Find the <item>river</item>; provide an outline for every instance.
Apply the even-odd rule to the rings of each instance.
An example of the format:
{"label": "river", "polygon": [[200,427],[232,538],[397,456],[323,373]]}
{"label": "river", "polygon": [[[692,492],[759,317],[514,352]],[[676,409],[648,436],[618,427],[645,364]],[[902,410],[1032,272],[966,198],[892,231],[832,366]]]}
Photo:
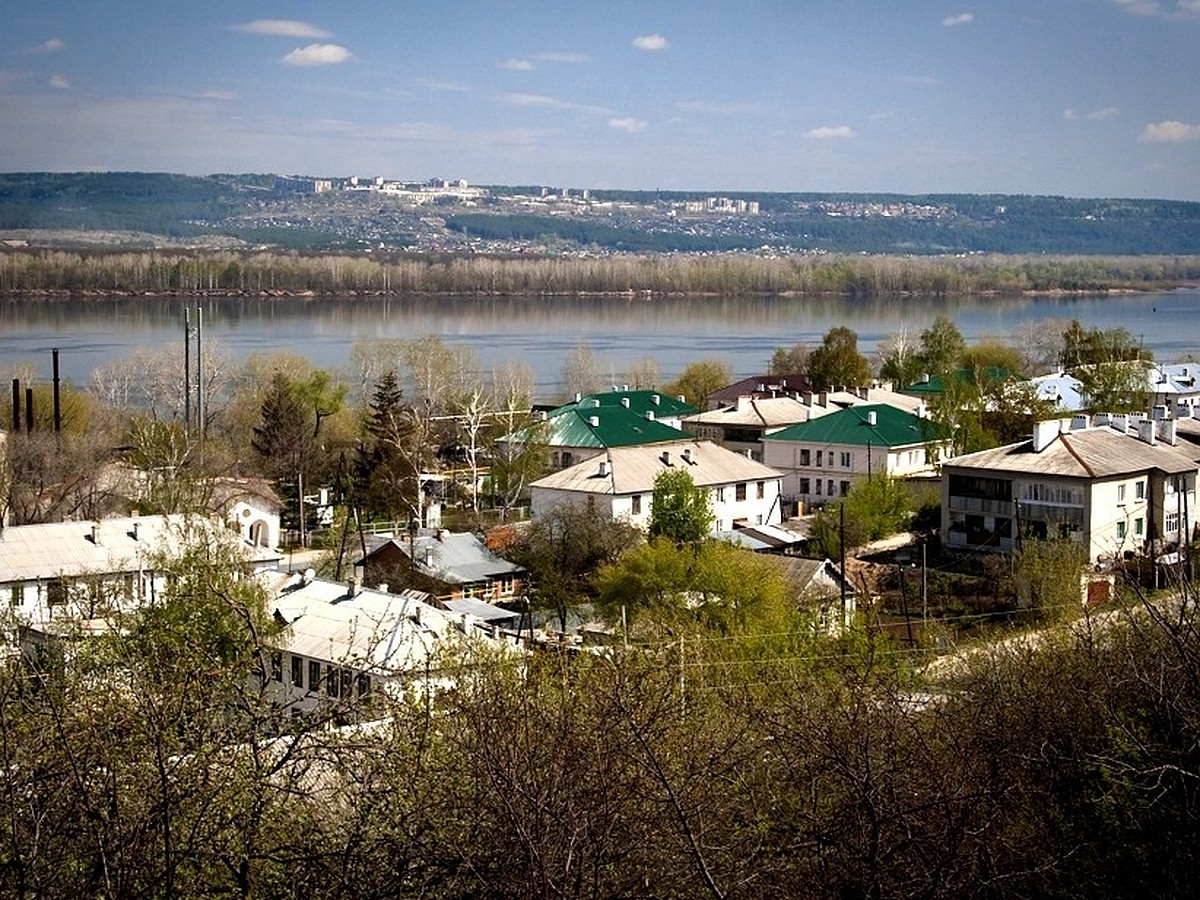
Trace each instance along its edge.
{"label": "river", "polygon": [[319,368],[346,370],[354,343],[377,338],[414,338],[430,335],[471,348],[486,372],[515,359],[531,366],[541,395],[558,393],[564,357],[581,341],[588,343],[611,382],[643,358],[654,357],[667,380],[692,361],[712,357],[724,360],[739,377],[763,372],[775,347],[818,342],[831,327],[845,325],[858,332],[860,350],[868,354],[887,336],[905,328],[914,338],[940,314],[950,316],[969,342],[990,336],[1012,343],[1023,324],[1078,319],[1086,328],[1126,328],[1163,362],[1200,354],[1200,339],[1191,325],[1200,320],[1200,287],[1167,292],[1086,297],[967,298],[860,301],[824,298],[691,298],[685,299],[424,297],[392,299],[167,299],[133,298],[68,300],[20,299],[0,301],[0,376],[25,362],[34,365],[40,378],[50,377],[51,348],[59,348],[61,376],[77,385],[85,385],[93,369],[127,355],[138,348],[156,348],[182,339],[184,310],[202,307],[205,340],[218,344],[236,361],[283,351],[303,355]]}

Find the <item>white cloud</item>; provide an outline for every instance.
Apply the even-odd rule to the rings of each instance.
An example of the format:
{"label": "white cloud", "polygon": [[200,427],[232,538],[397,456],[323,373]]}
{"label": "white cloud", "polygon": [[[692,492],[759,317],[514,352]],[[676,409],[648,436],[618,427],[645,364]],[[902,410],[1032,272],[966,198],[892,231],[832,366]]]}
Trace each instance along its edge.
{"label": "white cloud", "polygon": [[54,74],[49,80],[49,86],[58,90],[69,90],[71,86],[70,82],[66,76],[59,74]]}
{"label": "white cloud", "polygon": [[504,102],[514,105],[523,106],[565,107],[570,104],[545,95],[525,93],[508,93],[501,96]]}
{"label": "white cloud", "polygon": [[55,37],[45,41],[36,47],[34,52],[39,53],[52,53],[60,51],[65,48],[65,44],[62,39]]}
{"label": "white cloud", "polygon": [[1079,121],[1084,119],[1092,121],[1103,121],[1119,115],[1119,108],[1110,106],[1098,109],[1085,113],[1081,113],[1073,108],[1069,108],[1064,111],[1064,118],[1068,121]]}
{"label": "white cloud", "polygon": [[331,37],[331,33],[312,24],[297,20],[275,19],[260,19],[233,26],[232,30],[249,34],[316,39]]}
{"label": "white cloud", "polygon": [[1177,121],[1169,120],[1164,122],[1147,124],[1138,139],[1141,143],[1173,143],[1200,140],[1200,124],[1189,124]]}
{"label": "white cloud", "polygon": [[847,125],[839,126],[822,126],[809,130],[806,135],[812,138],[822,140],[829,139],[842,139],[855,137],[855,133],[851,127]]}
{"label": "white cloud", "polygon": [[501,101],[512,105],[577,110],[593,114],[610,116],[615,115],[614,111],[608,108],[570,102],[546,95],[517,92],[500,94]]}
{"label": "white cloud", "polygon": [[511,58],[497,64],[499,68],[515,71],[531,71],[534,67],[531,61],[527,59],[515,58]]}
{"label": "white cloud", "polygon": [[470,86],[457,82],[445,81],[441,81],[433,79],[416,79],[416,83],[428,90],[436,92],[466,93],[471,91]]}
{"label": "white cloud", "polygon": [[236,100],[237,96],[234,92],[225,90],[210,90],[202,92],[199,96],[201,99],[228,102]]}
{"label": "white cloud", "polygon": [[952,27],[971,23],[974,19],[974,14],[967,12],[947,17],[942,19],[941,24],[945,27]]}
{"label": "white cloud", "polygon": [[692,101],[683,101],[675,104],[676,108],[686,112],[727,115],[746,114],[762,114],[765,110],[761,104],[752,102],[741,103],[737,102]]}
{"label": "white cloud", "polygon": [[281,59],[282,63],[294,66],[313,66],[339,64],[348,60],[352,54],[344,47],[339,45],[314,43],[292,51]]}
{"label": "white cloud", "polygon": [[632,41],[632,46],[640,50],[647,51],[659,51],[669,48],[669,43],[667,38],[659,34],[649,34],[635,37]]}
{"label": "white cloud", "polygon": [[1200,18],[1200,0],[1177,0],[1173,3],[1165,3],[1160,0],[1111,0],[1114,4],[1130,14],[1176,20]]}
{"label": "white cloud", "polygon": [[557,63],[576,64],[585,63],[590,61],[590,57],[580,53],[564,51],[554,51],[550,52],[542,52],[534,54],[534,58],[540,61]]}
{"label": "white cloud", "polygon": [[608,124],[611,128],[632,134],[644,131],[647,126],[647,122],[631,117],[613,117],[608,120]]}
{"label": "white cloud", "polygon": [[928,85],[932,86],[941,84],[940,80],[934,76],[924,75],[902,75],[898,77],[901,82],[924,85]]}

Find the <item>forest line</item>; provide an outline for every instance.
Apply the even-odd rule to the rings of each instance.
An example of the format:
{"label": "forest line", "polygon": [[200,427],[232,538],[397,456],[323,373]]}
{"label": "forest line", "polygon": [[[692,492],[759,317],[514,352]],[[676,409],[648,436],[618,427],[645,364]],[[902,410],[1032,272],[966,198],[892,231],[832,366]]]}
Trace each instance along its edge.
{"label": "forest line", "polygon": [[767,296],[840,295],[857,299],[893,295],[927,296],[1160,290],[1200,281],[1200,255],[1163,257],[1018,256],[984,255],[933,257],[803,254],[776,256],[741,254],[707,255],[477,256],[330,254],[177,250],[116,251],[17,249],[0,252],[0,295],[75,293],[113,295],[174,293],[266,296],[451,294],[460,295],[744,295]]}

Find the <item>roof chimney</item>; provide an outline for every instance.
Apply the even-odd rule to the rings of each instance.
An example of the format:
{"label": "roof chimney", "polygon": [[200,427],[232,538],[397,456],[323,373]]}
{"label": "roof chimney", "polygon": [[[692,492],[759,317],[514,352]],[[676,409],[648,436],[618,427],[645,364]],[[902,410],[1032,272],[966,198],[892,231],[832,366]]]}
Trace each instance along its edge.
{"label": "roof chimney", "polygon": [[131,536],[134,541],[139,541],[139,525],[140,525],[139,521],[135,519],[132,523],[130,532]]}
{"label": "roof chimney", "polygon": [[608,473],[607,460],[600,460],[598,466],[598,473],[597,473],[599,477],[607,477]]}
{"label": "roof chimney", "polygon": [[589,425],[594,428],[599,426],[600,422],[598,416],[593,415],[589,417]]}
{"label": "roof chimney", "polygon": [[654,405],[660,405],[661,399],[660,395],[656,393],[651,395],[650,402]]}
{"label": "roof chimney", "polygon": [[361,591],[361,584],[359,578],[352,576],[348,579],[347,586],[348,586],[347,595],[352,598],[357,597]]}
{"label": "roof chimney", "polygon": [[646,410],[644,415],[645,415],[646,420],[650,421],[654,421],[656,417],[653,410]]}
{"label": "roof chimney", "polygon": [[574,396],[574,402],[579,403],[582,399],[582,395],[580,392],[576,392]]}
{"label": "roof chimney", "polygon": [[663,450],[660,457],[661,460],[664,465],[669,466],[671,465],[670,458],[670,450]]}
{"label": "roof chimney", "polygon": [[626,408],[630,408],[630,399],[627,395],[621,398],[621,403],[622,407]]}
{"label": "roof chimney", "polygon": [[689,448],[684,448],[681,453],[681,456],[684,461],[690,465],[693,461],[692,462],[691,449]]}
{"label": "roof chimney", "polygon": [[1040,453],[1059,435],[1061,425],[1060,420],[1054,419],[1034,423],[1032,446],[1034,453]]}
{"label": "roof chimney", "polygon": [[1155,422],[1151,420],[1145,420],[1137,422],[1136,431],[1138,439],[1143,442],[1150,445],[1155,445],[1157,436]]}
{"label": "roof chimney", "polygon": [[877,426],[877,412],[874,410],[869,410],[867,413],[867,417],[866,421],[868,426],[873,427]]}
{"label": "roof chimney", "polygon": [[100,523],[96,522],[92,524],[90,538],[93,543],[98,546],[101,546]]}

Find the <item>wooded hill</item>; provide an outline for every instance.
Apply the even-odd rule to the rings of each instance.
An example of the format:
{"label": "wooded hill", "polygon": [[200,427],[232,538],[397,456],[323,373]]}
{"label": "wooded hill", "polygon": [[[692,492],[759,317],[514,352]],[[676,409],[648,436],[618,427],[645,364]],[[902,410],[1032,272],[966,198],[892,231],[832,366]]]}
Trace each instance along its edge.
{"label": "wooded hill", "polygon": [[1200,202],[1138,199],[1078,199],[1045,196],[770,193],[737,193],[728,197],[760,205],[757,216],[687,211],[684,204],[708,199],[702,192],[594,191],[586,202],[579,198],[553,206],[541,202],[540,189],[490,186],[483,197],[468,204],[448,196],[421,207],[376,191],[343,191],[335,178],[333,192],[300,195],[276,190],[277,178],[271,174],[191,176],[155,173],[0,173],[0,239],[23,239],[59,245],[81,240],[80,233],[110,232],[108,243],[176,244],[236,247],[280,247],[315,250],[372,248],[491,252],[500,250],[658,252],[758,251],[915,254],[978,253],[1043,253],[1103,255],[1184,255],[1200,253]]}

